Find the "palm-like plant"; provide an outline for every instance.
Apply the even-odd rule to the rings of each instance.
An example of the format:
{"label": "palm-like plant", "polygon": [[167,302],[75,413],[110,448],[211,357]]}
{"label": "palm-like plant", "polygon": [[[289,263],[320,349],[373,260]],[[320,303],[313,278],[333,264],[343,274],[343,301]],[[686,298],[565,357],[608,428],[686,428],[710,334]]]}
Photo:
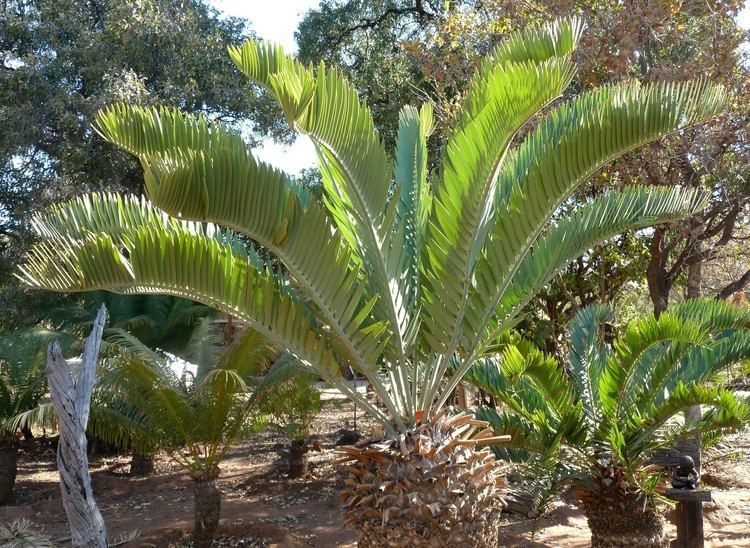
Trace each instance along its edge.
{"label": "palm-like plant", "polygon": [[[402,110],[395,154],[390,159],[353,87],[334,68],[304,66],[275,46],[250,40],[229,54],[246,75],[277,98],[290,125],[314,141],[325,186],[322,205],[282,173],[255,159],[239,136],[205,119],[172,110],[114,106],[99,113],[98,130],[108,139],[141,159],[149,202],[99,193],[54,208],[35,222],[42,241],[33,248],[19,276],[30,286],[61,291],[101,289],[124,293],[167,293],[197,300],[245,320],[279,348],[288,351],[383,424],[389,438],[381,444],[347,453],[354,462],[351,488],[345,492],[348,520],[356,524],[363,542],[381,546],[394,542],[493,545],[495,541],[499,477],[488,448],[476,453],[470,440],[489,435],[468,417],[449,418],[441,409],[469,367],[492,349],[495,338],[514,324],[523,306],[558,269],[594,244],[618,232],[691,214],[703,207],[703,198],[693,190],[629,188],[602,196],[557,219],[558,208],[590,174],[622,153],[720,113],[724,103],[724,91],[705,82],[605,87],[579,96],[544,115],[519,146],[513,147],[515,134],[568,87],[575,69],[571,57],[583,27],[575,20],[555,22],[508,38],[481,66],[470,87],[438,173],[428,178],[426,141],[433,127],[430,105]],[[238,256],[195,222],[211,222],[238,232],[261,244],[285,266],[281,273]],[[339,372],[343,361],[367,378],[384,404],[384,411],[350,388]]]}
{"label": "palm-like plant", "polygon": [[290,477],[295,478],[306,475],[308,471],[308,461],[307,456],[310,433],[314,420],[322,408],[320,393],[312,384],[318,378],[307,371],[292,355],[286,354],[280,357],[259,381],[253,393],[259,412],[263,414],[269,425],[281,432],[290,440],[288,464],[288,473]]}
{"label": "palm-like plant", "polygon": [[[568,371],[526,341],[506,345],[499,359],[488,359],[468,370],[467,379],[504,403],[503,409],[479,408],[475,416],[491,423],[498,433],[512,435],[510,446],[499,450],[505,457],[524,461],[533,472],[530,483],[522,486],[540,497],[574,483],[592,532],[592,546],[662,546],[664,542],[663,521],[654,506],[655,492],[661,485],[661,472],[649,469],[649,460],[655,450],[670,445],[676,437],[689,432],[711,432],[741,427],[750,421],[750,405],[728,391],[710,384],[726,367],[750,357],[750,313],[714,300],[692,300],[677,306],[657,318],[648,315],[630,324],[622,336],[610,346],[602,341],[604,323],[613,320],[612,308],[594,305],[579,312],[571,323]],[[675,417],[691,405],[706,405],[707,413],[698,424],[687,425]]]}
{"label": "palm-like plant", "polygon": [[[173,353],[185,358],[191,345],[198,345],[203,340],[208,322],[201,323],[201,319],[214,313],[210,307],[177,297],[154,295],[121,295],[99,291],[84,294],[81,299],[48,311],[46,320],[55,330],[35,329],[0,337],[0,348],[12,348],[6,344],[16,339],[16,367],[29,369],[33,373],[37,389],[42,396],[46,390],[46,378],[44,371],[47,344],[56,339],[79,345],[90,331],[99,308],[104,304],[108,311],[108,325],[103,334],[101,360],[92,399],[92,409],[87,428],[89,436],[124,450],[134,449],[130,470],[132,475],[146,475],[153,471],[154,436],[142,427],[140,409],[131,406],[117,390],[108,385],[107,379],[125,362],[137,360],[154,367],[164,366],[170,358],[167,353]],[[56,427],[56,418],[50,402],[41,402],[38,397],[27,405],[18,406],[9,423],[13,428]],[[203,326],[203,335],[194,333],[199,324]],[[198,357],[196,363],[211,363]],[[194,350],[187,358],[197,358]],[[32,348],[27,348],[32,341],[36,341]]]}
{"label": "palm-like plant", "polygon": [[[17,331],[10,331],[0,334],[0,469],[3,473],[0,477],[0,504],[5,504],[11,496],[16,476],[18,447],[15,439],[20,425],[12,419],[18,415],[36,408],[47,390],[45,367],[47,346],[55,338],[59,338],[57,333],[40,328]],[[61,341],[67,346],[74,342],[70,336]]]}
{"label": "palm-like plant", "polygon": [[[203,319],[191,338],[188,358],[197,365],[199,373],[192,382],[181,382],[169,368],[135,359],[128,359],[111,369],[104,380],[110,393],[117,393],[118,407],[108,409],[113,420],[112,436],[121,436],[123,430],[132,429],[126,436],[137,446],[165,450],[171,459],[189,473],[194,483],[194,522],[193,539],[196,547],[210,547],[219,521],[221,494],[216,483],[220,471],[219,466],[230,447],[239,437],[259,426],[252,418],[252,387],[249,383],[264,368],[270,350],[260,335],[252,330],[245,330],[232,346],[222,346],[219,330],[209,319]],[[132,421],[128,411],[137,409],[137,420]],[[125,413],[117,417],[118,409],[125,409]]]}

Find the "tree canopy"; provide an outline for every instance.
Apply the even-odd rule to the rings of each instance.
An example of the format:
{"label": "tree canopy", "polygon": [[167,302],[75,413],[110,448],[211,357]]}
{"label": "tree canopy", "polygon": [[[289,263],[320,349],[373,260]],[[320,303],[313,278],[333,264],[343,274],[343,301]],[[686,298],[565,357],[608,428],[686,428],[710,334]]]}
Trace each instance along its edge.
{"label": "tree canopy", "polygon": [[[86,3],[60,0],[11,0],[3,2],[0,14],[0,172],[0,278],[5,286],[11,279],[10,271],[29,242],[29,216],[47,205],[90,190],[121,190],[140,194],[144,182],[137,162],[98,136],[92,127],[94,112],[117,101],[148,105],[157,104],[177,107],[244,128],[251,124],[246,136],[269,135],[282,139],[289,135],[271,102],[251,88],[236,85],[238,72],[226,57],[226,46],[242,41],[250,34],[245,20],[223,17],[204,0],[189,0],[178,3],[161,0],[94,0]],[[1,298],[9,314],[2,322],[12,323],[20,314],[16,292],[5,291]]]}

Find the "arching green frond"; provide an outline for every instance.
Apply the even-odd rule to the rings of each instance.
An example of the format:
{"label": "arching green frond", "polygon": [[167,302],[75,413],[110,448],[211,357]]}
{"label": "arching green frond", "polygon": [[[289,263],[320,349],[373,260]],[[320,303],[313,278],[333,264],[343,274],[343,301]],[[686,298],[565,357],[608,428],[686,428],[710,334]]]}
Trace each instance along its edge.
{"label": "arching green frond", "polygon": [[303,306],[281,289],[272,275],[255,269],[246,262],[236,259],[228,249],[210,239],[184,231],[169,231],[141,228],[126,237],[129,241],[124,254],[108,235],[90,237],[80,242],[71,242],[65,247],[47,244],[36,245],[28,264],[23,269],[25,283],[44,288],[63,288],[67,291],[84,291],[102,289],[123,293],[157,293],[172,294],[204,302],[241,317],[282,345],[292,344],[303,358],[328,373],[339,370],[323,340],[317,335]]}
{"label": "arching green frond", "polygon": [[664,437],[655,437],[654,433],[665,425],[669,420],[689,407],[698,405],[705,406],[706,414],[700,423],[693,427],[700,431],[740,429],[750,422],[750,405],[736,398],[732,392],[716,387],[710,387],[692,383],[686,385],[680,382],[670,394],[668,399],[657,405],[652,404],[650,410],[631,422],[624,433],[633,453],[637,449],[645,453],[669,442],[684,429],[672,429],[671,435]]}
{"label": "arching green frond", "polygon": [[654,358],[660,353],[668,350],[671,343],[683,343],[699,345],[708,341],[707,333],[695,325],[683,322],[667,314],[662,314],[658,320],[651,316],[644,317],[630,324],[621,338],[615,342],[612,354],[600,377],[599,391],[602,395],[602,408],[609,417],[624,412],[630,402],[630,393],[643,390],[644,370],[648,370],[652,367]]}
{"label": "arching green frond", "polygon": [[543,63],[500,63],[473,82],[468,101],[476,103],[477,107],[468,107],[448,143],[442,168],[442,176],[434,191],[434,205],[428,231],[426,282],[426,317],[425,330],[433,351],[452,353],[459,341],[457,330],[465,313],[466,299],[471,287],[473,268],[494,215],[493,199],[497,177],[508,148],[517,131],[535,113],[568,86],[573,73],[571,60],[567,57],[551,59]]}
{"label": "arching green frond", "polygon": [[222,336],[218,327],[211,318],[202,318],[199,322],[192,334],[187,347],[186,360],[197,365],[195,382],[200,382],[204,379],[208,372],[215,368],[218,359],[222,352]]}
{"label": "arching green frond", "polygon": [[[101,289],[122,293],[169,294],[199,301],[246,321],[278,346],[288,349],[316,370],[322,377],[338,386],[340,377],[338,364],[325,339],[315,327],[305,306],[283,289],[272,272],[257,269],[247,262],[234,256],[230,250],[216,241],[188,231],[140,228],[122,239],[125,252],[107,235],[92,236],[80,242],[38,243],[31,251],[27,265],[21,269],[23,281],[30,286],[71,292]],[[373,409],[374,415],[382,418],[382,413]]]}
{"label": "arching green frond", "polygon": [[139,408],[128,404],[124,400],[112,399],[105,401],[94,401],[86,430],[88,434],[109,445],[126,450],[132,450],[141,454],[151,454],[159,447],[159,441],[144,420],[143,414]]}
{"label": "arching green frond", "polygon": [[[286,176],[268,166],[256,162],[247,152],[219,151],[189,153],[176,160],[173,155],[151,158],[145,162],[145,175],[151,201],[171,214],[198,220],[209,220],[243,233],[261,244],[279,258],[290,272],[290,279],[320,311],[321,321],[329,324],[343,358],[365,374],[373,375],[369,365],[377,361],[387,341],[387,335],[368,319],[368,315],[377,298],[361,280],[359,270],[353,267],[352,251],[335,231],[325,211],[315,202],[306,203]],[[185,188],[193,185],[201,188],[205,201],[200,210],[192,211],[186,203],[191,195]]]}
{"label": "arching green frond", "polygon": [[509,37],[498,46],[492,56],[495,62],[516,62],[533,61],[540,62],[553,57],[561,57],[569,55],[576,49],[584,28],[583,21],[577,18],[557,20],[521,31]]}
{"label": "arching green frond", "polygon": [[689,383],[702,383],[714,380],[719,373],[728,369],[731,365],[748,360],[750,356],[750,333],[746,328],[723,336],[718,340],[709,345],[692,347],[682,360],[665,375],[661,378],[653,375],[654,386],[660,388],[655,393],[657,402],[663,401],[678,382]]}
{"label": "arching green frond", "polygon": [[723,300],[709,299],[688,299],[669,308],[669,313],[685,321],[690,321],[716,333],[726,330],[741,329],[750,329],[750,310],[745,307],[739,307]]}
{"label": "arching green frond", "polygon": [[173,108],[151,108],[121,104],[116,104],[102,110],[97,114],[96,125],[99,132],[108,140],[136,156],[141,157],[172,150],[199,150],[228,149],[238,151],[246,150],[247,146],[239,135],[218,123],[208,121],[205,117],[185,113]]}
{"label": "arching green frond", "polygon": [[[701,210],[705,203],[705,194],[694,190],[668,188],[652,189],[641,187],[630,187],[623,190],[607,193],[578,208],[574,213],[555,224],[536,242],[533,248],[522,260],[516,275],[496,312],[501,322],[511,317],[563,267],[594,246],[623,231],[641,228],[681,218]],[[475,299],[493,292],[492,279],[478,279]],[[470,333],[479,327],[481,317],[468,315],[465,330]]]}
{"label": "arching green frond", "polygon": [[509,378],[503,373],[500,360],[489,358],[478,361],[468,370],[464,378],[466,382],[470,383],[494,397],[499,401],[506,405],[519,415],[528,418],[534,410],[544,405],[543,398],[534,390],[524,401],[516,397],[516,388]]}
{"label": "arching green frond", "polygon": [[160,363],[164,361],[165,357],[159,352],[147,346],[133,334],[121,328],[106,328],[103,333],[102,348],[102,353],[105,355],[112,353],[119,354],[128,354],[144,360],[150,363]]}
{"label": "arching green frond", "polygon": [[[381,295],[372,308],[377,317],[388,322],[393,336],[392,360],[406,364],[405,304],[407,300],[401,256],[403,249],[389,246],[387,240],[392,229],[397,203],[387,204],[393,168],[375,129],[368,108],[360,101],[355,89],[338,71],[321,65],[314,71],[289,58],[282,59],[283,52],[251,40],[230,53],[240,69],[251,79],[272,88],[286,113],[296,112],[293,127],[311,138],[316,146],[325,192],[325,202],[341,234],[356,253],[358,261],[366,266],[369,272],[368,281],[373,292]],[[404,376],[400,372],[393,387],[404,401],[410,397]],[[305,103],[291,104],[295,98],[286,93],[279,93],[281,82],[291,83]],[[312,92],[309,83],[315,79]]]}
{"label": "arching green frond", "polygon": [[702,81],[676,84],[635,85],[606,87],[582,95],[553,111],[527,138],[502,166],[496,198],[497,212],[484,249],[475,268],[477,287],[468,309],[473,312],[470,324],[480,336],[511,283],[522,261],[559,206],[579,184],[603,165],[625,152],[672,132],[699,122],[720,112],[725,102],[723,89]]}
{"label": "arching green frond", "polygon": [[272,91],[271,79],[273,75],[288,69],[295,61],[292,57],[288,56],[281,45],[267,41],[249,41],[240,46],[229,46],[228,51],[231,59],[249,79],[265,87]]}
{"label": "arching green frond", "polygon": [[520,356],[523,365],[517,365],[513,373],[518,376],[523,375],[533,382],[535,389],[539,391],[546,405],[552,408],[557,415],[561,416],[568,412],[575,402],[575,395],[571,389],[569,380],[564,371],[554,358],[546,355],[530,342],[522,339],[515,344],[517,353],[511,358],[513,347],[509,347],[503,354],[503,362],[502,367],[508,376],[512,370],[510,364],[513,358],[516,362]]}
{"label": "arching green frond", "polygon": [[404,107],[400,113],[395,155],[395,183],[399,201],[394,224],[389,243],[389,258],[398,262],[390,270],[404,272],[405,301],[399,311],[401,323],[409,323],[401,329],[406,335],[407,350],[413,345],[418,329],[419,304],[421,260],[421,252],[424,239],[425,228],[431,205],[431,192],[427,177],[427,139],[433,130],[432,106],[425,104],[419,110],[410,106]]}
{"label": "arching green frond", "polygon": [[[197,173],[208,198],[202,211],[213,220],[241,231],[265,245],[285,262],[294,281],[319,308],[323,321],[327,320],[332,328],[337,353],[366,375],[372,376],[375,370],[371,364],[376,363],[387,341],[387,336],[377,324],[366,322],[375,297],[370,295],[359,279],[358,270],[350,270],[348,256],[321,208],[314,204],[304,207],[294,192],[284,186],[284,179],[278,172],[270,171],[278,176],[270,179],[248,171],[217,167],[217,161],[202,163],[203,156],[194,156],[202,161],[187,166],[184,172],[177,168],[172,172],[151,176],[147,167],[146,178],[151,185],[150,195],[155,203],[175,215],[181,212],[190,218],[205,219],[187,208],[189,200],[171,200],[171,194],[180,193],[181,185],[191,173]],[[104,232],[119,242],[131,231],[150,226],[158,226],[168,230],[186,230],[215,235],[200,224],[181,221],[166,216],[151,205],[135,198],[121,198],[113,195],[95,194],[53,207],[49,215],[40,216],[37,221],[40,233],[48,238],[58,235],[76,238]],[[267,204],[274,199],[278,205],[277,214]],[[252,162],[250,157],[242,153],[242,157]]]}
{"label": "arching green frond", "polygon": [[610,307],[602,305],[593,305],[585,308],[576,313],[568,328],[570,336],[569,351],[569,362],[571,378],[576,387],[576,392],[582,403],[589,426],[594,427],[602,418],[600,404],[601,395],[599,389],[600,377],[609,357],[609,349],[600,339],[600,331],[604,322],[611,322],[614,318],[614,310]]}
{"label": "arching green frond", "polygon": [[[42,214],[34,217],[32,225],[36,233],[43,238],[61,238],[65,236],[79,238],[100,232],[105,232],[115,237],[119,234],[134,227],[159,225],[170,226],[181,226],[180,222],[154,207],[144,198],[120,195],[113,193],[91,193],[66,202],[53,205]],[[120,304],[128,305],[127,301]]]}
{"label": "arching green frond", "polygon": [[497,447],[496,450],[501,458],[505,458],[512,461],[524,461],[528,459],[530,453],[542,453],[546,448],[544,440],[540,438],[537,426],[532,422],[522,418],[516,414],[499,411],[493,408],[485,407],[480,407],[474,410],[474,415],[477,419],[489,422],[497,435],[511,435],[510,440],[502,445]]}

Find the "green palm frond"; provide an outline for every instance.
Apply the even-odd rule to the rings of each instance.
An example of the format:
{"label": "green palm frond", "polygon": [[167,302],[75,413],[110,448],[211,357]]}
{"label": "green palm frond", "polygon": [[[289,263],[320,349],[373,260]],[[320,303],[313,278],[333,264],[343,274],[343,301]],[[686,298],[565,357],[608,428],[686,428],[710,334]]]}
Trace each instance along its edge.
{"label": "green palm frond", "polygon": [[[375,377],[371,364],[377,362],[389,340],[381,324],[370,321],[369,314],[379,297],[362,283],[360,269],[352,265],[352,250],[335,231],[323,208],[310,200],[306,192],[284,174],[254,159],[246,149],[234,142],[240,138],[221,133],[222,139],[231,141],[228,145],[222,142],[208,149],[167,148],[154,154],[154,146],[140,148],[149,199],[169,214],[196,221],[208,221],[228,227],[252,238],[280,258],[294,283],[318,308],[324,321],[331,327],[336,350],[358,370],[369,377]],[[136,128],[150,135],[163,125],[184,136],[178,142],[210,142],[214,134],[204,119],[171,113],[164,120],[161,113],[135,108],[131,111],[123,107],[129,116],[123,116],[122,127],[117,125],[117,118],[107,122],[107,135],[118,144],[130,143],[130,133]],[[195,196],[201,196],[200,205],[195,200]]]}
{"label": "green palm frond", "polygon": [[[495,201],[496,215],[473,273],[476,282],[465,308],[464,329],[469,339],[468,348],[475,349],[515,279],[522,279],[517,275],[521,264],[557,209],[580,183],[609,161],[633,148],[703,120],[719,110],[724,100],[723,90],[703,82],[678,84],[658,84],[646,86],[611,86],[587,93],[554,110],[503,163],[499,176]],[[473,359],[470,354],[447,387],[451,390]],[[512,318],[518,313],[520,304],[505,314]],[[685,206],[682,202],[675,215],[684,214]]]}
{"label": "green palm frond", "polygon": [[[594,246],[622,232],[671,221],[700,211],[705,204],[705,196],[699,191],[666,188],[652,189],[641,187],[632,187],[617,191],[613,191],[597,198],[580,207],[572,214],[549,228],[520,263],[516,277],[501,301],[496,313],[501,320],[500,325],[494,331],[502,331],[518,312],[560,269]],[[476,327],[468,323],[466,329]],[[491,331],[489,339],[496,334]]]}
{"label": "green palm frond", "polygon": [[208,318],[203,318],[199,322],[189,342],[186,357],[187,360],[197,365],[196,382],[200,382],[210,370],[214,368],[221,354],[222,346],[222,337],[218,327],[214,324],[212,319]]}
{"label": "green palm frond", "polygon": [[498,176],[512,138],[524,123],[536,112],[568,86],[572,76],[572,65],[569,58],[554,58],[544,63],[499,64],[483,78],[474,82],[468,97],[464,115],[447,146],[441,178],[435,190],[435,205],[430,225],[430,241],[440,244],[429,246],[427,275],[428,299],[426,332],[435,351],[447,351],[458,344],[456,326],[460,326],[467,295],[471,286],[471,274],[494,218],[493,199]]}
{"label": "green palm frond", "polygon": [[388,253],[398,263],[392,268],[404,273],[404,290],[405,300],[399,319],[405,338],[406,351],[410,352],[413,348],[419,328],[421,293],[421,282],[420,275],[423,256],[419,253],[423,247],[425,228],[432,205],[432,195],[427,176],[427,140],[433,129],[432,107],[426,103],[419,110],[409,106],[403,108],[400,114],[398,135],[396,140],[394,182],[399,201]]}
{"label": "green palm frond", "polygon": [[667,314],[663,314],[657,319],[649,315],[630,324],[621,338],[615,342],[612,354],[600,377],[599,384],[599,391],[604,412],[610,415],[626,412],[636,395],[645,388],[650,389],[648,378],[656,359],[669,349],[674,343],[696,346],[708,342],[708,334],[697,326],[680,320]]}
{"label": "green palm frond", "polygon": [[750,333],[746,330],[732,332],[705,346],[691,348],[682,361],[678,364],[661,380],[654,381],[655,387],[662,388],[661,394],[657,394],[656,401],[662,400],[679,381],[686,383],[694,382],[703,383],[715,378],[722,371],[726,371],[734,364],[746,361],[750,356]]}

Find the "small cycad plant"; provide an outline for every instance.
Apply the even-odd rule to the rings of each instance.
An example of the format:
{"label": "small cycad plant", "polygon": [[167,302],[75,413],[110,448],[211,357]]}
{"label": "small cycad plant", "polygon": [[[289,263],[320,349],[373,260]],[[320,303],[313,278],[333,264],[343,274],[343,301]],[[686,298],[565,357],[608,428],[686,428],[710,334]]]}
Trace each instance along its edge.
{"label": "small cycad plant", "polygon": [[[750,312],[713,300],[692,300],[674,307],[657,319],[650,315],[634,320],[611,345],[604,341],[604,325],[615,318],[609,306],[593,306],[580,310],[570,324],[569,358],[563,366],[544,354],[532,344],[522,340],[509,341],[500,355],[477,364],[468,371],[467,380],[496,398],[500,407],[476,409],[475,416],[492,424],[496,432],[512,436],[509,446],[498,450],[505,458],[521,462],[529,479],[519,487],[539,504],[572,484],[589,521],[593,546],[661,546],[664,541],[663,522],[653,503],[662,485],[663,473],[648,466],[654,451],[670,446],[679,437],[691,432],[722,432],[743,427],[750,421],[750,403],[712,382],[727,368],[750,357]],[[692,405],[705,405],[705,414],[697,424],[686,424],[678,415]]]}
{"label": "small cycad plant", "polygon": [[297,359],[287,353],[277,359],[268,371],[260,379],[254,390],[254,398],[259,412],[270,426],[284,435],[289,441],[287,470],[290,477],[295,478],[308,474],[308,452],[313,422],[324,406],[320,392],[314,385],[316,378],[300,364]]}

